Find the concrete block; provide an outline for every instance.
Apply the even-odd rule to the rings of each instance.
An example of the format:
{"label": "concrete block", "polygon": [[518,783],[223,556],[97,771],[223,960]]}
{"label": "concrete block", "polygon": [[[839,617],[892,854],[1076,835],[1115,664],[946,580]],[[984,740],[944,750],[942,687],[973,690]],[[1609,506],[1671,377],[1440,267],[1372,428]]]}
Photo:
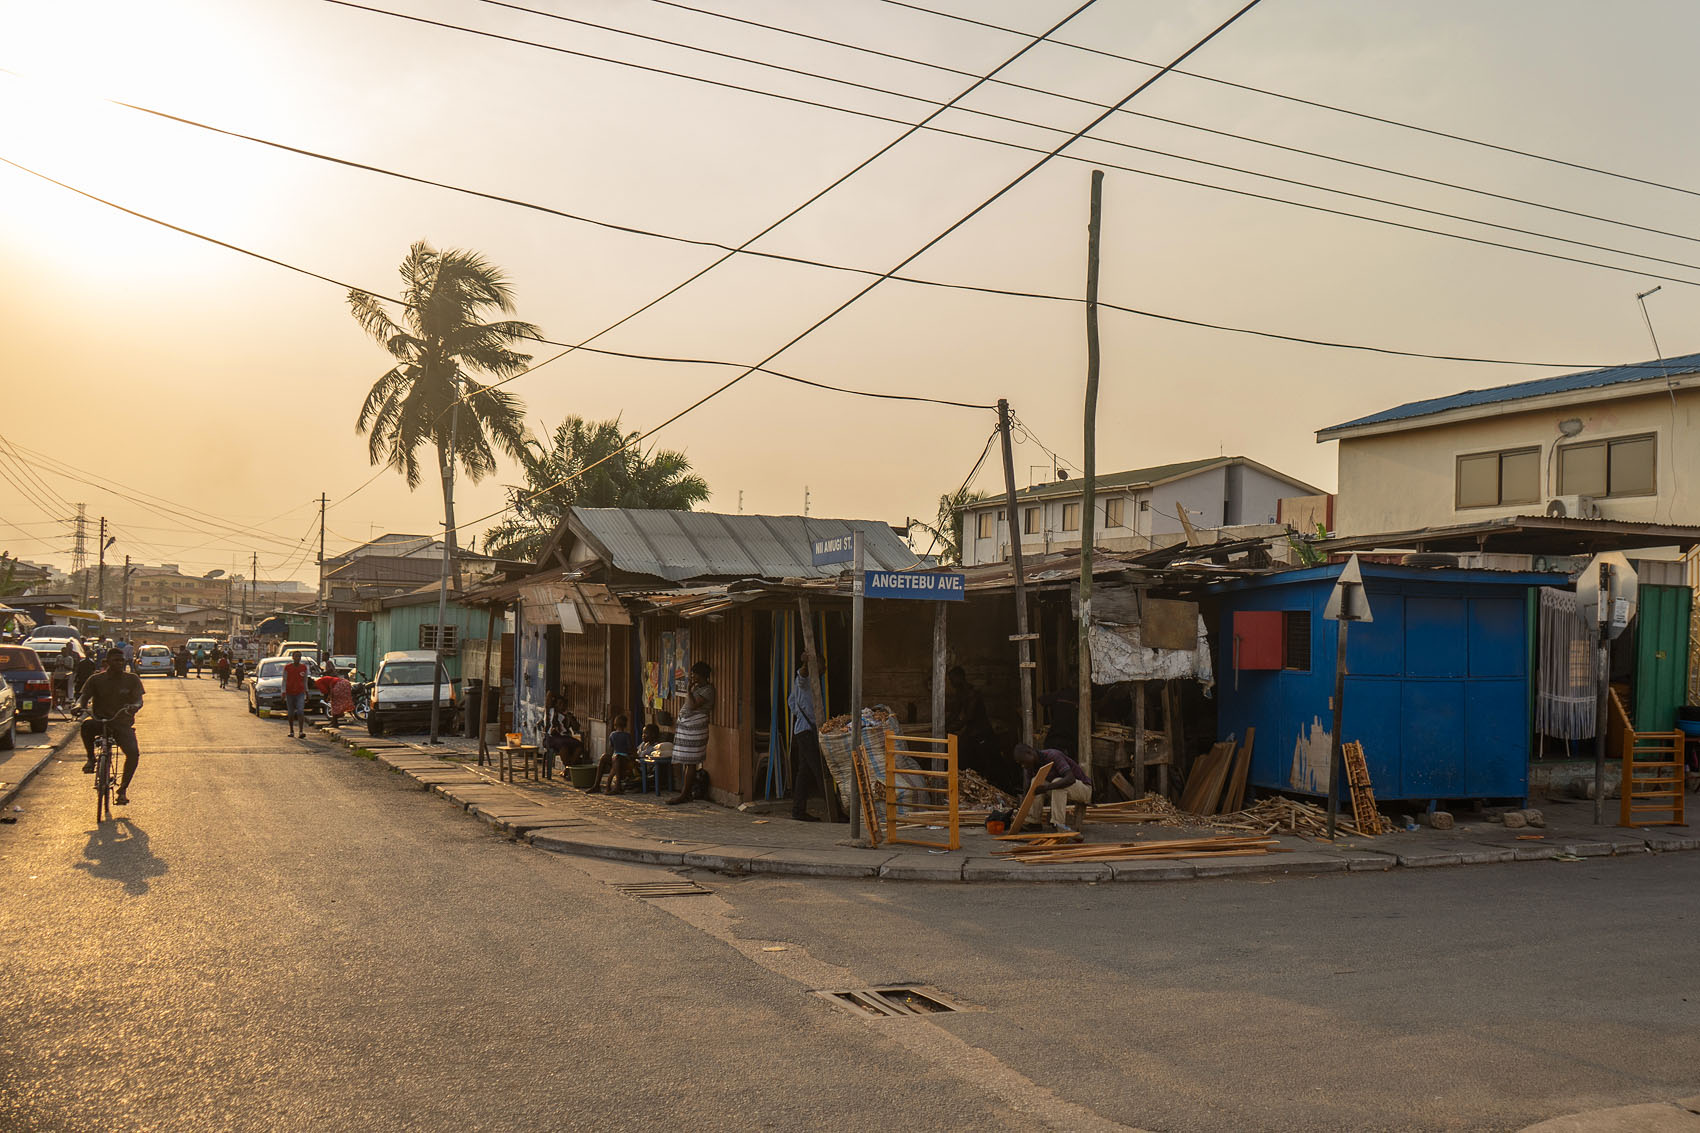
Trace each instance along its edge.
{"label": "concrete block", "polygon": [[1682,828],[1646,828],[1639,831],[1649,849],[1657,852],[1688,851],[1700,849],[1700,837],[1678,832]]}
{"label": "concrete block", "polygon": [[684,864],[685,846],[670,846],[601,834],[556,829],[535,831],[528,838],[535,847],[553,852],[644,863],[675,866]]}
{"label": "concrete block", "polygon": [[963,869],[966,859],[958,855],[917,855],[905,854],[892,858],[880,866],[879,875],[882,879],[917,881],[943,881],[958,882],[963,880]]}
{"label": "concrete block", "polygon": [[1520,829],[1527,826],[1528,822],[1524,814],[1519,811],[1507,811],[1501,816],[1501,820],[1507,829]]}
{"label": "concrete block", "polygon": [[1347,870],[1355,872],[1363,871],[1374,872],[1382,872],[1390,870],[1397,864],[1397,857],[1390,852],[1382,853],[1348,854],[1343,856]]}
{"label": "concrete block", "polygon": [[1565,853],[1578,857],[1596,857],[1611,856],[1614,849],[1613,843],[1609,841],[1586,841],[1565,844],[1562,848]]}
{"label": "concrete block", "polygon": [[1200,857],[1194,861],[1197,877],[1230,877],[1243,875],[1304,874],[1347,871],[1348,864],[1345,858],[1337,854],[1318,851],[1260,856],[1235,857],[1216,860],[1209,857]]}
{"label": "concrete block", "polygon": [[897,855],[889,853],[843,849],[821,850],[788,850],[775,851],[752,858],[749,865],[750,872],[814,877],[866,878],[877,876],[881,866]]}
{"label": "concrete block", "polygon": [[1418,823],[1436,830],[1448,830],[1454,827],[1454,816],[1448,812],[1436,810],[1431,812],[1426,811],[1418,814]]}
{"label": "concrete block", "polygon": [[969,858],[963,865],[963,880],[973,882],[1017,882],[1108,881],[1112,879],[1111,863],[1091,862],[1026,863],[985,858]]}
{"label": "concrete block", "polygon": [[770,852],[770,848],[732,845],[714,845],[685,852],[682,856],[684,865],[724,872],[744,873],[750,871],[752,860]]}
{"label": "concrete block", "polygon": [[1397,859],[1400,866],[1408,868],[1416,868],[1457,865],[1462,864],[1462,853],[1457,850],[1413,850],[1397,853]]}
{"label": "concrete block", "polygon": [[1188,880],[1198,877],[1197,868],[1191,862],[1171,860],[1110,862],[1113,881],[1155,881]]}
{"label": "concrete block", "polygon": [[1492,864],[1512,861],[1516,860],[1516,853],[1511,847],[1477,844],[1459,847],[1460,864]]}

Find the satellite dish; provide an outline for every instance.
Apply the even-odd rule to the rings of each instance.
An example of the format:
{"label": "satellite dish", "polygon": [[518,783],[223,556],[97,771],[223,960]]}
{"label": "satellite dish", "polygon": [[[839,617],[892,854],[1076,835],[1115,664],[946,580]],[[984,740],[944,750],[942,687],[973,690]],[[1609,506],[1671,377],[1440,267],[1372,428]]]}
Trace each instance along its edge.
{"label": "satellite dish", "polygon": [[203,576],[206,579],[215,579],[222,576],[225,573],[223,569],[216,569],[209,572]]}

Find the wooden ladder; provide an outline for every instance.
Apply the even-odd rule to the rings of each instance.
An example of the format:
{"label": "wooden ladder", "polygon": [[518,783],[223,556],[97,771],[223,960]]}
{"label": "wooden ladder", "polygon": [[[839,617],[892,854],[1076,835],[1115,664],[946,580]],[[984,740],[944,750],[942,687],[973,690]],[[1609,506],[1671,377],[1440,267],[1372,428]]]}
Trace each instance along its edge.
{"label": "wooden ladder", "polygon": [[1353,809],[1354,824],[1362,835],[1375,836],[1388,832],[1376,805],[1364,751],[1360,742],[1353,741],[1342,744],[1342,756]]}
{"label": "wooden ladder", "polygon": [[1630,717],[1617,691],[1612,689],[1611,698],[1621,731],[1622,771],[1620,793],[1620,827],[1637,827],[1668,825],[1685,825],[1685,795],[1684,734],[1680,732],[1636,732],[1630,726]]}

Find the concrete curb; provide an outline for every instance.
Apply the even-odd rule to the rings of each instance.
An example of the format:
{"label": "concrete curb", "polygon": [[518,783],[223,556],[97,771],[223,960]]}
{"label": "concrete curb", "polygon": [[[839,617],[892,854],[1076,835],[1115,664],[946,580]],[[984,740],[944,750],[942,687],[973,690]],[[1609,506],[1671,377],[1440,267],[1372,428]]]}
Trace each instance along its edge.
{"label": "concrete curb", "polygon": [[18,781],[8,788],[0,796],[0,808],[10,805],[34,776],[49,762],[62,753],[79,734],[78,728],[73,726],[66,736],[52,744],[35,763],[24,771]]}
{"label": "concrete curb", "polygon": [[1634,833],[1618,831],[1597,840],[1510,847],[1468,840],[1444,849],[1322,848],[1247,858],[1032,864],[964,854],[930,854],[887,848],[779,848],[701,840],[668,841],[633,836],[566,808],[542,804],[506,784],[495,782],[471,767],[442,759],[430,750],[390,736],[372,740],[329,734],[322,737],[349,749],[370,749],[378,763],[503,833],[548,852],[678,868],[697,868],[732,874],[938,882],[1150,882],[1212,878],[1296,876],[1403,869],[1700,850],[1700,838],[1657,829]]}

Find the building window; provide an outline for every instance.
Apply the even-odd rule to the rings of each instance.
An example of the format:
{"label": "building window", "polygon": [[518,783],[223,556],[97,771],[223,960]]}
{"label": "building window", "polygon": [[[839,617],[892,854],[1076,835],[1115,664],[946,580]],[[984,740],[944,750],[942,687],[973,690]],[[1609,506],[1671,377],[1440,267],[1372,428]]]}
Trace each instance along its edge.
{"label": "building window", "polygon": [[1311,615],[1309,611],[1284,611],[1283,616],[1283,670],[1309,671],[1311,667]]}
{"label": "building window", "polygon": [[1113,498],[1105,502],[1105,526],[1110,528],[1121,527],[1125,526],[1125,508],[1126,500],[1122,498]]}
{"label": "building window", "polygon": [[1023,509],[1023,534],[1030,535],[1039,533],[1040,525],[1040,507],[1030,506]]}
{"label": "building window", "polygon": [[1461,456],[1457,458],[1457,473],[1456,506],[1460,508],[1489,507],[1540,501],[1541,475],[1541,457],[1539,446],[1528,448]]}
{"label": "building window", "polygon": [[441,626],[441,639],[439,643],[439,627],[433,624],[423,624],[419,627],[418,648],[438,650],[447,653],[455,653],[458,641],[458,626],[453,624]]}
{"label": "building window", "polygon": [[1062,508],[1061,530],[1065,532],[1078,531],[1080,527],[1080,505],[1076,503],[1065,503]]}
{"label": "building window", "polygon": [[1562,446],[1559,452],[1558,490],[1560,494],[1599,497],[1615,497],[1653,495],[1656,491],[1656,437],[1645,435]]}
{"label": "building window", "polygon": [[992,512],[981,512],[976,517],[976,537],[980,539],[988,539],[993,537],[995,532],[995,520]]}

